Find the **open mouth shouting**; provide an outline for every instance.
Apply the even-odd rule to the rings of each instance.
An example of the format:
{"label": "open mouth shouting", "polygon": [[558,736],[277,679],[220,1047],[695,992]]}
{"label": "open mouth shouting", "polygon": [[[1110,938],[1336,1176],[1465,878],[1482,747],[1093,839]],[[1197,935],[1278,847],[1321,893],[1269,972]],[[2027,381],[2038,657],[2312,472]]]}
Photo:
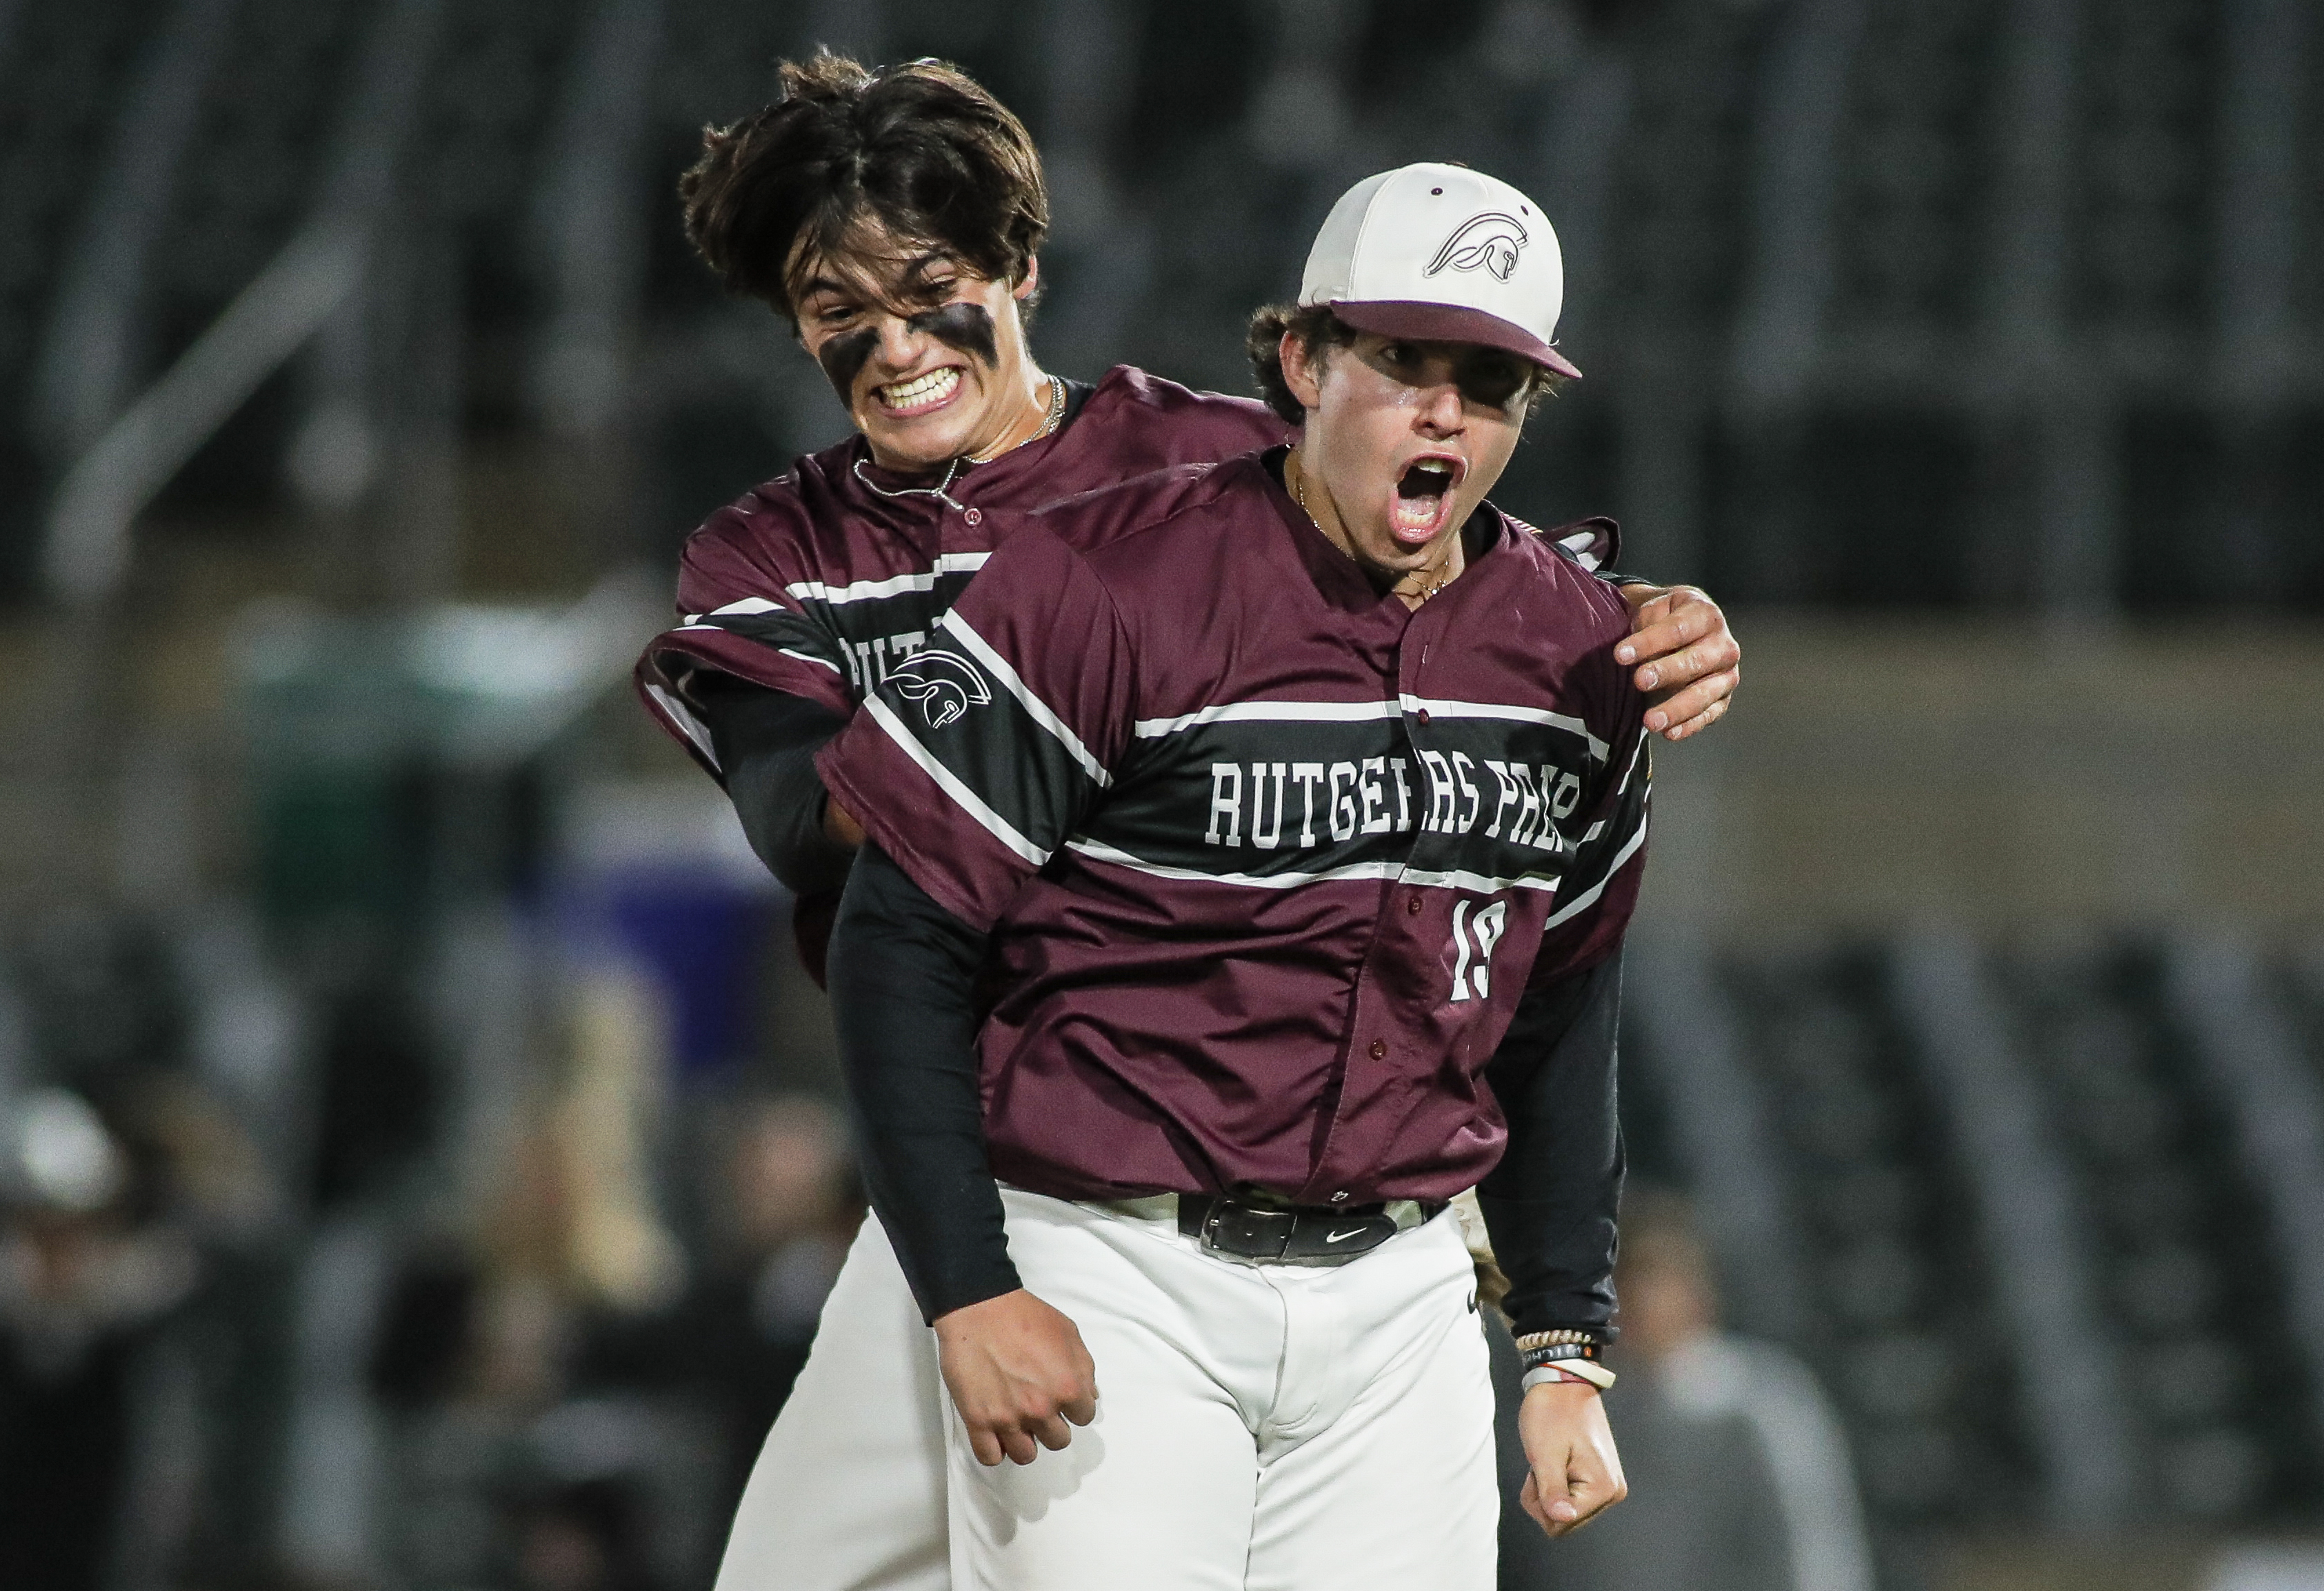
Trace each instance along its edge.
{"label": "open mouth shouting", "polygon": [[1389,524],[1396,540],[1406,547],[1418,549],[1434,540],[1444,528],[1452,511],[1454,490],[1466,472],[1464,461],[1452,455],[1427,455],[1414,459],[1397,479],[1390,505]]}
{"label": "open mouth shouting", "polygon": [[909,419],[934,412],[951,403],[959,393],[963,377],[961,366],[947,365],[920,375],[875,387],[872,395],[882,412],[893,419]]}

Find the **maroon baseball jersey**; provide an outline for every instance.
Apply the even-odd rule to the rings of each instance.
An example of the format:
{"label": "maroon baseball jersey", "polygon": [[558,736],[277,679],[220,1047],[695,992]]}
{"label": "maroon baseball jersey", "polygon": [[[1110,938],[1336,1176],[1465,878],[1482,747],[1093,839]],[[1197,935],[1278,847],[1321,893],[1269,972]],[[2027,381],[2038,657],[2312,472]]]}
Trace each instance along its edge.
{"label": "maroon baseball jersey", "polygon": [[[714,669],[851,714],[865,689],[917,650],[992,550],[1009,516],[1172,466],[1221,460],[1285,439],[1285,424],[1259,402],[1189,389],[1126,365],[1111,369],[1061,430],[982,465],[964,465],[940,492],[931,477],[899,477],[874,466],[862,435],[798,461],[791,471],[714,514],[687,541],[677,591],[680,624],[650,642],[635,671],[640,694],[659,722],[715,774],[709,736],[687,700],[687,679],[697,668]],[[1618,535],[1610,520],[1591,520],[1559,532],[1587,568],[1609,567],[1618,555]]]}
{"label": "maroon baseball jersey", "polygon": [[687,699],[687,676],[706,666],[851,714],[865,689],[917,650],[996,545],[997,514],[1026,510],[1176,464],[1215,461],[1280,440],[1286,428],[1267,407],[1252,401],[1194,391],[1126,365],[1106,375],[1061,430],[981,465],[962,465],[940,492],[935,477],[901,477],[877,467],[862,436],[798,460],[792,470],[712,516],[686,543],[677,594],[682,624],[651,642],[636,671],[640,692],[655,717],[715,772],[709,737]]}
{"label": "maroon baseball jersey", "polygon": [[933,899],[996,940],[1003,994],[980,1035],[986,1133],[995,1175],[1040,1192],[1088,1198],[1259,1187],[1309,1204],[1451,1196],[1477,1183],[1499,1157],[1506,1129],[1481,1076],[1527,982],[1587,970],[1618,943],[1642,871],[1648,774],[1640,699],[1611,650],[1629,626],[1622,601],[1562,548],[1487,506],[1471,521],[1468,571],[1416,611],[1378,593],[1282,491],[1277,453],[1184,467],[1049,507],[1016,530],[915,654],[889,671],[818,763],[831,791]]}

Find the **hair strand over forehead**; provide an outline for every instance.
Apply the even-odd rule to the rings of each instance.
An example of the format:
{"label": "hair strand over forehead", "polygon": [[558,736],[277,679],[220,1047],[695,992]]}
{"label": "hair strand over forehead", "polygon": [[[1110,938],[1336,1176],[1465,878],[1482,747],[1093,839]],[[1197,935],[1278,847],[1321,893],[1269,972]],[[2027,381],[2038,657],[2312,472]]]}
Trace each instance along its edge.
{"label": "hair strand over forehead", "polygon": [[931,59],[870,70],[853,60],[820,51],[807,61],[782,64],[780,98],[729,126],[705,128],[702,156],[679,182],[688,238],[732,291],[761,299],[795,321],[794,274],[800,264],[841,254],[871,233],[937,250],[989,280],[1020,281],[1048,226],[1048,205],[1040,161],[1023,124],[984,88],[955,67]]}

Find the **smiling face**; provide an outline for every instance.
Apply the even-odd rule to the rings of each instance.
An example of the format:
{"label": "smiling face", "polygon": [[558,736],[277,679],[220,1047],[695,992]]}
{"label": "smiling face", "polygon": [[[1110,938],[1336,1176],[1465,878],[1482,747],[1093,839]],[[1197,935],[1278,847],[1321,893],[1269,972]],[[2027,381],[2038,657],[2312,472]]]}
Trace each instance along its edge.
{"label": "smiling face", "polygon": [[1360,332],[1351,346],[1329,348],[1314,358],[1296,336],[1285,335],[1280,347],[1286,384],[1308,412],[1298,452],[1309,505],[1322,522],[1326,505],[1356,560],[1377,578],[1397,577],[1437,566],[1445,547],[1493,486],[1514,452],[1538,371],[1522,356],[1479,345],[1406,341]]}
{"label": "smiling face", "polygon": [[1013,284],[981,277],[940,250],[881,236],[840,256],[802,261],[794,268],[792,302],[803,347],[816,359],[869,443],[876,464],[906,474],[932,470],[960,456],[988,456],[1036,432],[1046,415],[1047,384],[1027,348],[1020,305],[1034,291],[1038,268],[1029,259],[1022,280]]}

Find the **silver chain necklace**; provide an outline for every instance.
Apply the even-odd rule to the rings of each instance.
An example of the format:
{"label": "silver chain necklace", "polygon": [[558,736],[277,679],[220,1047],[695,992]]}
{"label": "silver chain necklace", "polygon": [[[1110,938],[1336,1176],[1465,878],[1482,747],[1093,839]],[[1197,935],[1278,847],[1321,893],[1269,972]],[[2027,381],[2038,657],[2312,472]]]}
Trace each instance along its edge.
{"label": "silver chain necklace", "polygon": [[[860,483],[877,495],[893,500],[914,495],[932,495],[957,512],[967,513],[965,507],[948,494],[963,465],[986,464],[1014,448],[982,457],[957,456],[949,462],[942,480],[933,487],[881,488],[862,474],[866,460],[857,459],[853,471]],[[1052,393],[1042,429],[1017,447],[1042,439],[1056,432],[1063,419],[1067,388],[1061,378],[1052,375],[1047,378]]]}

